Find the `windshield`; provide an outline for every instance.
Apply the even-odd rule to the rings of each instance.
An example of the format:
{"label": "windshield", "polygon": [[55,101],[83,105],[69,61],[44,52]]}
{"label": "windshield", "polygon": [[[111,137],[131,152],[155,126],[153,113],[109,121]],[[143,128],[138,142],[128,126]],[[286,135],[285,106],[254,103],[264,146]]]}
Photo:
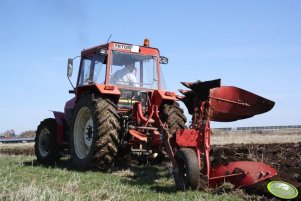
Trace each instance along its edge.
{"label": "windshield", "polygon": [[150,56],[118,52],[113,50],[112,55],[111,65],[110,78],[110,83],[115,85],[136,87],[152,89],[158,89],[157,58],[156,56]]}

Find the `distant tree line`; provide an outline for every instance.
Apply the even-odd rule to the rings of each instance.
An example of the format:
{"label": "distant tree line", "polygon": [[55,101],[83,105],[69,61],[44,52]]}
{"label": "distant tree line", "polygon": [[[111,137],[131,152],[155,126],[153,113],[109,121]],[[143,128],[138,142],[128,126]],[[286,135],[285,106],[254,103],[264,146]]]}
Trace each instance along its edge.
{"label": "distant tree line", "polygon": [[21,132],[18,136],[16,133],[14,129],[8,129],[10,130],[6,130],[5,132],[0,133],[0,138],[17,138],[15,137],[20,138],[30,138],[35,137],[36,132],[32,130],[25,131]]}
{"label": "distant tree line", "polygon": [[22,133],[18,136],[21,138],[30,138],[35,137],[36,133],[36,131],[30,130],[29,131],[25,131],[21,132]]}

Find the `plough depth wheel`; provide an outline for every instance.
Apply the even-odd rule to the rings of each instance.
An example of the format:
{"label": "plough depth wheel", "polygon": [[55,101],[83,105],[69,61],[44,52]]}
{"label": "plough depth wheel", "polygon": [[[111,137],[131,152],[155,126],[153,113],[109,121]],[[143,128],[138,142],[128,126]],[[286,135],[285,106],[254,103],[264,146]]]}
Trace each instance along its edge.
{"label": "plough depth wheel", "polygon": [[186,190],[190,189],[190,188],[194,190],[198,188],[200,177],[200,173],[198,163],[198,159],[194,150],[189,148],[182,148],[176,152],[175,158],[177,162],[178,168],[178,173],[176,181],[176,185],[177,189],[182,190]]}

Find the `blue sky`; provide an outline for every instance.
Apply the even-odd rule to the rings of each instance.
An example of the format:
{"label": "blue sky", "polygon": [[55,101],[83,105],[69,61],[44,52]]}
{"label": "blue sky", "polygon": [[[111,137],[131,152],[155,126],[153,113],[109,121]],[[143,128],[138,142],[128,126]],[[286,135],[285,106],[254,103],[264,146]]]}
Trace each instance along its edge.
{"label": "blue sky", "polygon": [[0,88],[1,95],[0,102],[0,132],[10,129],[15,129],[17,133],[27,130],[34,130],[42,119],[52,117],[50,110],[62,111],[66,101],[73,96],[67,93],[71,87],[66,77],[66,68],[67,58],[79,55],[82,49],[105,43],[112,33],[111,40],[136,44],[142,44],[145,37],[150,39],[151,46],[159,48],[162,55],[169,57],[169,64],[163,70],[168,89],[172,91],[182,88],[180,81],[207,80],[221,78],[223,85],[237,86],[277,102],[275,106],[270,112],[246,120],[242,120],[230,123],[212,123],[213,127],[259,126],[300,124],[301,114],[299,107],[301,96],[301,1],[295,0],[286,1],[271,0],[187,1],[68,1],[64,0],[42,1],[26,1],[0,0],[0,67],[1,71]]}

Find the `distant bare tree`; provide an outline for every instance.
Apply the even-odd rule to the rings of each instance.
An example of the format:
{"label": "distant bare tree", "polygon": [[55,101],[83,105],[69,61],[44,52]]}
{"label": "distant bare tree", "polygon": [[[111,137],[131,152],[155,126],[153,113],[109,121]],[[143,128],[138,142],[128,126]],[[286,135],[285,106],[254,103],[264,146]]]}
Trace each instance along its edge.
{"label": "distant bare tree", "polygon": [[8,138],[15,137],[16,136],[15,131],[14,129],[9,129],[11,130],[8,130],[0,134],[1,137]]}

